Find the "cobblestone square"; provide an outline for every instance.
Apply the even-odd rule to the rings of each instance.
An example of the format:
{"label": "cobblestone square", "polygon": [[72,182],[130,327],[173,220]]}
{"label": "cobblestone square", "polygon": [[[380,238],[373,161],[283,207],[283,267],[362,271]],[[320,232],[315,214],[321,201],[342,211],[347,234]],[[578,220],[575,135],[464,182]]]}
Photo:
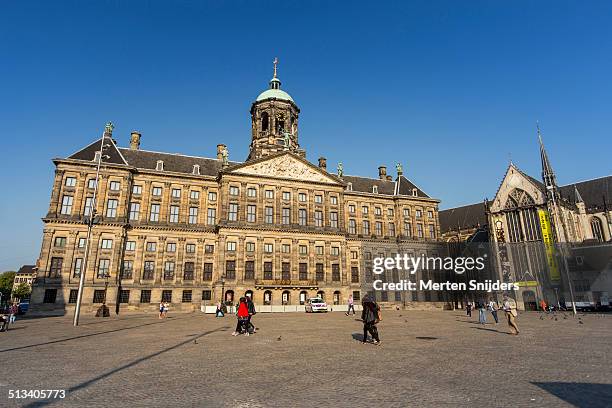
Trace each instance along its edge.
{"label": "cobblestone square", "polygon": [[[200,314],[171,314],[167,320],[159,320],[156,315],[128,315],[103,319],[85,317],[78,328],[72,327],[70,316],[19,320],[8,333],[0,333],[0,353],[4,370],[0,383],[0,406],[135,407],[257,407],[440,406],[527,407],[555,406],[604,407],[612,402],[612,378],[611,357],[612,315],[542,315],[536,312],[519,314],[518,322],[522,334],[511,337],[503,320],[498,324],[477,325],[477,313],[469,320],[462,312],[386,311],[379,328],[383,345],[360,344],[362,323],[341,313],[315,314],[257,314],[253,320],[259,331],[253,336],[231,337],[236,321],[232,315],[221,318]],[[67,398],[58,400],[9,399],[9,390],[65,389]]]}

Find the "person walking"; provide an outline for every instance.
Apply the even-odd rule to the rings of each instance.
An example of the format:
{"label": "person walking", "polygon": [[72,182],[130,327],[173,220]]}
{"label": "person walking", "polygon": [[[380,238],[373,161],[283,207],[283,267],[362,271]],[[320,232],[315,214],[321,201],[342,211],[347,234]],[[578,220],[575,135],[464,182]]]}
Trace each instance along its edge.
{"label": "person walking", "polygon": [[167,301],[163,303],[163,314],[162,312],[163,318],[167,318],[167,316],[169,309],[169,301],[168,303]]}
{"label": "person walking", "polygon": [[[232,334],[233,336],[237,336],[241,334],[245,328],[249,313],[248,312],[248,306],[245,298],[241,296],[237,309],[237,325],[235,330]],[[248,330],[246,333],[247,337],[249,335]]]}
{"label": "person walking", "polygon": [[477,306],[479,313],[479,324],[485,325],[486,323],[485,303],[482,299],[477,302]]}
{"label": "person walking", "polygon": [[255,332],[255,327],[251,321],[252,317],[252,316],[256,314],[256,310],[253,302],[251,298],[251,296],[246,296],[247,307],[248,311],[248,316],[246,324],[246,328],[247,334],[254,334]]}
{"label": "person walking", "polygon": [[466,305],[466,313],[467,317],[471,317],[472,315],[472,302],[470,301],[468,301]]}
{"label": "person walking", "polygon": [[492,315],[495,321],[495,324],[498,324],[497,306],[496,301],[495,303],[491,298],[488,304],[488,309]]}
{"label": "person walking", "polygon": [[18,314],[18,305],[15,301],[9,308],[9,324],[14,324],[16,319],[16,315]]}
{"label": "person walking", "polygon": [[509,295],[504,295],[503,309],[506,314],[508,323],[512,331],[512,335],[518,335],[519,331],[518,327],[516,323],[516,318],[518,315],[515,301],[507,296]]}
{"label": "person walking", "polygon": [[548,312],[547,305],[546,301],[543,298],[540,302],[540,307],[543,312]]}
{"label": "person walking", "polygon": [[363,311],[362,309],[361,319],[364,325],[363,328],[363,338],[362,343],[366,344],[368,332],[372,336],[373,344],[380,345],[380,340],[378,331],[376,326],[380,319],[380,308],[376,302],[367,295],[362,300]]}
{"label": "person walking", "polygon": [[348,317],[352,309],[353,316],[354,314],[355,316],[354,300],[352,295],[349,295],[348,302],[348,308],[346,314]]}
{"label": "person walking", "polygon": [[160,301],[159,308],[159,319],[161,319],[163,318],[164,308],[164,302],[162,301]]}

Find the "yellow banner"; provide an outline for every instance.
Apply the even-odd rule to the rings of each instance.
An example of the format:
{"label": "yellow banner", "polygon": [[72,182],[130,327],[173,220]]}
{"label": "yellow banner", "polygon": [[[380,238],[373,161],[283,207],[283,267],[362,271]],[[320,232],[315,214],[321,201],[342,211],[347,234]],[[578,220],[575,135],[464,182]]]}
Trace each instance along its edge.
{"label": "yellow banner", "polygon": [[542,209],[538,209],[538,212],[543,241],[545,246],[546,255],[549,268],[550,277],[552,281],[560,281],[560,273],[557,264],[555,256],[554,244],[552,228],[550,222],[549,215],[547,211]]}
{"label": "yellow banner", "polygon": [[536,281],[519,281],[515,282],[515,284],[520,287],[534,287],[538,286],[538,282]]}

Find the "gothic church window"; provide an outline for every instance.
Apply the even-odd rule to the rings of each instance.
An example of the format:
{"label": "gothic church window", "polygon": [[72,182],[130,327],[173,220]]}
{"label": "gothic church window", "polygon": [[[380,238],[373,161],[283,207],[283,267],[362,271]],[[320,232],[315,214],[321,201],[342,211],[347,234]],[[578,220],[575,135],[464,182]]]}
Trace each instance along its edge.
{"label": "gothic church window", "polygon": [[593,235],[593,237],[599,241],[599,242],[603,242],[604,240],[602,223],[600,219],[594,216],[591,220],[591,227]]}

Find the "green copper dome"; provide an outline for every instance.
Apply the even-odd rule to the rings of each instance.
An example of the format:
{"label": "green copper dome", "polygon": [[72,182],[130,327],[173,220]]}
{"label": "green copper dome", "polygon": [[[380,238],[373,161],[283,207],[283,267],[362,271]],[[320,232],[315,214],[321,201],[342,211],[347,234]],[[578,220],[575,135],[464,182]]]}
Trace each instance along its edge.
{"label": "green copper dome", "polygon": [[289,101],[295,103],[291,96],[286,92],[280,89],[268,89],[260,94],[257,98],[256,101],[261,101],[267,99],[275,98],[276,99]]}

